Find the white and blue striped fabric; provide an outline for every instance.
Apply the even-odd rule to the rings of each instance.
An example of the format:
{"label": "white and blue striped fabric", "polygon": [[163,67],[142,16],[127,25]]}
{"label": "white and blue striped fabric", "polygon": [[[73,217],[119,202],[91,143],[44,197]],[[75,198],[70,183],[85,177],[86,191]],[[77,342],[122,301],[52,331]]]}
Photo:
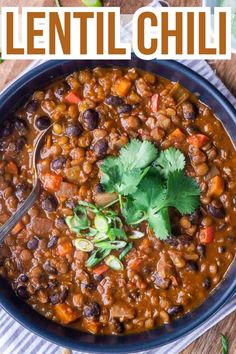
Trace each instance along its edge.
{"label": "white and blue striped fabric", "polygon": [[[55,345],[46,341],[25,329],[11,318],[3,309],[0,309],[0,354],[62,354],[62,349]],[[197,329],[183,338],[161,348],[143,352],[141,354],[178,354],[191,343],[209,329],[236,309],[236,296],[230,300],[218,313]],[[195,71],[216,86],[221,93],[225,95],[228,100],[236,107],[236,100],[212,70],[210,66],[204,61],[195,61],[183,60],[182,63]],[[131,25],[125,21],[126,25],[122,27],[122,39],[130,38],[131,32]],[[26,69],[29,70],[36,65],[40,65],[41,62],[34,62]],[[153,1],[150,6],[160,6],[159,1]],[[83,354],[80,352],[73,352],[73,354]]]}

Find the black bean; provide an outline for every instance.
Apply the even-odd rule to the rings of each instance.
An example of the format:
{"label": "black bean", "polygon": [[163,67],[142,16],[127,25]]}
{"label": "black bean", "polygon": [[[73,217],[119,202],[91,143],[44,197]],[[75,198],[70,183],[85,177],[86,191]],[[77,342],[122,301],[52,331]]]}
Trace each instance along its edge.
{"label": "black bean", "polygon": [[67,200],[65,203],[65,205],[67,208],[74,209],[76,207],[77,203],[73,200]]}
{"label": "black bean", "polygon": [[207,208],[209,213],[214,217],[217,218],[224,218],[225,216],[225,211],[223,207],[219,208],[214,207],[212,204],[209,204]]}
{"label": "black bean", "polygon": [[109,96],[105,98],[105,103],[112,106],[119,106],[123,104],[124,103],[123,99],[117,96]]}
{"label": "black bean", "polygon": [[119,320],[115,319],[114,322],[114,326],[116,333],[120,334],[123,333],[124,333],[125,329],[125,327],[122,321],[121,323]]}
{"label": "black bean", "polygon": [[220,254],[225,253],[226,249],[226,247],[224,246],[219,246],[218,249],[218,253],[222,253]]}
{"label": "black bean", "polygon": [[198,244],[200,245],[197,245],[197,250],[201,257],[205,257],[206,253],[206,246],[202,244]]}
{"label": "black bean", "polygon": [[99,115],[97,111],[93,109],[87,109],[83,114],[83,120],[85,128],[86,128],[90,131],[92,131],[98,127],[99,121]]}
{"label": "black bean", "polygon": [[56,268],[52,266],[51,266],[49,262],[46,262],[43,266],[44,270],[49,274],[56,275],[58,272]]}
{"label": "black bean", "polygon": [[51,168],[54,170],[58,170],[63,168],[66,162],[66,161],[65,157],[61,156],[59,156],[59,157],[52,160],[51,164]]}
{"label": "black bean", "polygon": [[104,193],[105,191],[105,190],[102,184],[100,183],[98,183],[95,187],[95,193]]}
{"label": "black bean", "polygon": [[59,287],[59,282],[55,279],[53,279],[49,281],[48,284],[48,288],[53,289],[57,287],[58,285]]}
{"label": "black bean", "polygon": [[123,114],[127,113],[127,114],[131,113],[133,108],[132,109],[132,105],[128,104],[124,104],[120,105],[117,109],[118,114]]}
{"label": "black bean", "polygon": [[19,281],[23,282],[27,282],[29,279],[27,275],[25,274],[21,274],[18,279]]}
{"label": "black bean", "polygon": [[19,184],[15,187],[15,194],[17,197],[19,201],[23,201],[28,196],[29,190],[29,185],[25,182],[23,182]]}
{"label": "black bean", "polygon": [[228,235],[230,236],[227,236],[226,240],[227,238],[227,241],[234,242],[235,241],[235,237],[232,235]]}
{"label": "black bean", "polygon": [[188,260],[187,263],[187,269],[189,269],[191,271],[197,272],[199,269],[197,262],[196,262],[192,260]]}
{"label": "black bean", "polygon": [[167,311],[170,316],[175,316],[182,312],[183,310],[183,306],[181,305],[176,305],[171,307],[167,310]]}
{"label": "black bean", "polygon": [[15,121],[15,128],[19,134],[20,135],[26,135],[28,131],[28,127],[26,121],[23,120],[19,118],[16,118]]}
{"label": "black bean", "polygon": [[196,225],[199,224],[199,220],[201,219],[202,215],[202,213],[200,209],[196,209],[193,213],[189,215],[189,220],[192,224]]}
{"label": "black bean", "polygon": [[202,286],[204,286],[202,287],[208,290],[211,288],[211,278],[207,277],[203,280]]}
{"label": "black bean", "polygon": [[100,305],[96,302],[91,303],[93,304],[84,307],[84,316],[87,317],[99,317],[101,312]]}
{"label": "black bean", "polygon": [[199,133],[200,133],[200,130],[197,126],[193,125],[189,125],[186,129],[189,134],[192,135]]}
{"label": "black bean", "polygon": [[16,151],[17,153],[21,152],[24,147],[26,146],[27,142],[27,140],[25,136],[21,136],[17,139],[16,144]]}
{"label": "black bean", "polygon": [[63,288],[65,289],[62,289],[60,296],[61,300],[61,302],[64,302],[68,296],[69,292],[67,288]]}
{"label": "black bean", "polygon": [[42,116],[38,118],[37,119],[35,124],[36,126],[39,130],[44,130],[48,128],[51,124],[51,121],[49,117],[47,116]]}
{"label": "black bean", "polygon": [[168,289],[168,288],[170,285],[170,279],[165,279],[158,274],[159,273],[154,273],[152,279],[155,286],[162,289]]}
{"label": "black bean", "polygon": [[36,112],[39,107],[39,102],[35,100],[33,100],[29,102],[26,107],[27,112],[32,113]]}
{"label": "black bean", "polygon": [[75,125],[69,125],[66,129],[66,134],[70,137],[78,137],[82,134],[83,130],[83,127],[82,126],[79,122]]}
{"label": "black bean", "polygon": [[35,237],[32,238],[32,239],[27,242],[27,248],[30,249],[35,249],[37,248],[39,243],[39,239]]}
{"label": "black bean", "polygon": [[16,293],[21,299],[26,300],[30,299],[29,298],[29,294],[27,290],[26,286],[20,286],[16,289]]}
{"label": "black bean", "polygon": [[53,212],[57,209],[58,205],[58,202],[55,196],[51,195],[50,194],[47,198],[42,201],[42,207],[45,211],[49,212]]}
{"label": "black bean", "polygon": [[51,249],[52,248],[56,246],[58,241],[58,237],[56,236],[51,236],[47,245],[47,248]]}
{"label": "black bean", "polygon": [[93,276],[95,281],[100,282],[104,279],[104,276],[102,274],[98,275],[94,274],[94,276]]}
{"label": "black bean", "polygon": [[98,140],[94,146],[94,149],[93,147],[96,156],[101,159],[105,157],[108,149],[108,144],[107,140],[103,139],[99,139],[101,140]]}
{"label": "black bean", "polygon": [[67,227],[64,217],[58,217],[57,219],[56,217],[55,224],[56,228],[58,228],[60,230],[65,230]]}
{"label": "black bean", "polygon": [[61,302],[60,295],[60,293],[56,293],[49,296],[49,301],[54,305],[55,305]]}
{"label": "black bean", "polygon": [[59,97],[60,97],[65,94],[70,90],[70,88],[69,84],[65,81],[61,83],[60,84],[57,88],[56,86],[55,92],[54,90],[56,96]]}
{"label": "black bean", "polygon": [[192,120],[196,119],[197,114],[197,110],[195,105],[188,101],[187,101],[182,104],[183,114],[184,118],[188,120]]}
{"label": "black bean", "polygon": [[14,130],[14,126],[12,121],[5,121],[3,124],[1,131],[1,137],[6,137],[10,136],[13,132]]}
{"label": "black bean", "polygon": [[92,290],[96,289],[95,288],[95,284],[93,283],[81,283],[81,287],[85,289]]}

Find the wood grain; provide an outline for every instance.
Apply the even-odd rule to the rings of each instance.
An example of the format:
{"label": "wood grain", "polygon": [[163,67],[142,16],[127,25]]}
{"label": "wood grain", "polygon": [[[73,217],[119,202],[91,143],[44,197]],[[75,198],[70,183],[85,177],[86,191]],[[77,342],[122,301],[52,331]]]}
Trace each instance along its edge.
{"label": "wood grain", "polygon": [[[221,340],[220,333],[224,333],[228,337],[229,343],[229,354],[236,354],[236,337],[235,333],[236,329],[236,314],[235,312],[229,316],[211,329],[185,349],[181,354],[221,354]],[[214,64],[216,72],[225,84],[232,92],[236,97],[236,55],[233,55],[231,60],[216,61]],[[2,89],[7,83],[15,78],[23,69],[29,65],[30,61],[7,61],[0,65],[0,89]],[[120,6],[121,10],[121,13],[133,13],[137,8],[149,4],[151,0],[104,0],[104,6]],[[169,4],[172,6],[201,6],[202,0],[169,0]],[[35,0],[30,2],[30,6],[55,6],[55,0]],[[81,2],[78,0],[61,0],[62,5],[67,6],[80,6]],[[19,6],[19,0],[1,0],[1,6]],[[29,0],[21,0],[20,2],[21,6],[29,6]]]}

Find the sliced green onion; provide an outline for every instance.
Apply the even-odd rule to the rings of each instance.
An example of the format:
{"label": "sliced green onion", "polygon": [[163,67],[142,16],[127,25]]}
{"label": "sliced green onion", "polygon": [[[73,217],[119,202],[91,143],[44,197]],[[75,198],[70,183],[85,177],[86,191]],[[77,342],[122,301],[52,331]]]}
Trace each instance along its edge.
{"label": "sliced green onion", "polygon": [[60,0],[55,0],[56,5],[57,7],[61,7],[61,5]]}
{"label": "sliced green onion", "polygon": [[100,232],[106,233],[108,231],[109,227],[108,222],[106,217],[100,214],[98,216],[97,214],[94,220],[94,225],[96,229]]}
{"label": "sliced green onion", "polygon": [[145,235],[144,233],[137,230],[135,230],[130,236],[129,234],[129,239],[139,239],[145,236]]}
{"label": "sliced green onion", "polygon": [[103,250],[99,249],[94,252],[93,253],[86,262],[86,266],[89,267],[93,267],[99,263],[106,257],[110,254],[111,250]]}
{"label": "sliced green onion", "polygon": [[129,243],[124,250],[120,253],[119,258],[121,260],[128,254],[131,249],[132,249],[133,245],[132,243]]}
{"label": "sliced green onion", "polygon": [[100,7],[102,6],[102,1],[98,0],[82,0],[82,2],[85,6]]}
{"label": "sliced green onion", "polygon": [[122,270],[124,269],[123,265],[118,258],[112,255],[109,256],[104,260],[105,264],[111,268],[111,269],[115,270],[119,271],[117,270]]}
{"label": "sliced green onion", "polygon": [[96,214],[97,213],[99,213],[100,212],[98,208],[94,205],[90,203],[84,201],[80,201],[79,204],[80,205],[86,207]]}
{"label": "sliced green onion", "polygon": [[79,250],[86,252],[91,252],[94,248],[94,247],[93,243],[86,239],[78,238],[73,241],[73,243],[76,249]]}
{"label": "sliced green onion", "polygon": [[115,249],[119,249],[125,247],[127,243],[124,241],[113,241],[109,242],[104,241],[102,242],[96,243],[96,247],[109,250]]}
{"label": "sliced green onion", "polygon": [[105,233],[103,233],[99,232],[93,239],[93,241],[94,243],[106,240],[109,238],[107,234]]}

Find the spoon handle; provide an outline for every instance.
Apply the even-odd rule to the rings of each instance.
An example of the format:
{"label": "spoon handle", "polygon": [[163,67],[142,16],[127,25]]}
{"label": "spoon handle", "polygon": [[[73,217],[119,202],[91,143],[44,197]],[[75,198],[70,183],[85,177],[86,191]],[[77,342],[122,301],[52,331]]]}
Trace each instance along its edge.
{"label": "spoon handle", "polygon": [[16,213],[11,216],[7,221],[0,229],[0,243],[3,241],[6,236],[11,230],[19,221],[26,213],[31,207],[35,201],[39,193],[40,189],[40,183],[41,182],[37,181],[30,194],[24,202],[16,212]]}

